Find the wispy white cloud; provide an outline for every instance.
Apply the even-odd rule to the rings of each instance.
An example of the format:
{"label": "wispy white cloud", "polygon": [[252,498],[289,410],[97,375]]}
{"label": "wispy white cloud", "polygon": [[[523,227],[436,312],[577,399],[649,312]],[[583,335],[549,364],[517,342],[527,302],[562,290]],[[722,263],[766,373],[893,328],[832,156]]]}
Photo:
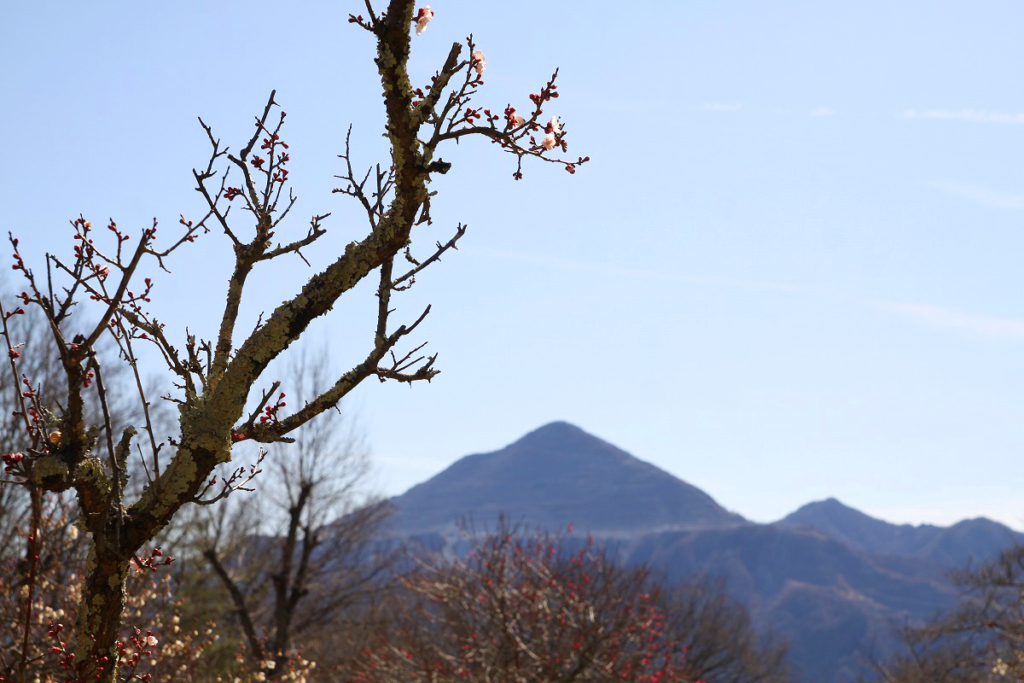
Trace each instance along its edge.
{"label": "wispy white cloud", "polygon": [[1008,193],[970,185],[948,182],[934,182],[926,184],[953,195],[984,206],[996,208],[1024,210],[1024,194]]}
{"label": "wispy white cloud", "polygon": [[963,330],[971,333],[989,337],[1024,339],[1024,320],[1018,319],[977,316],[964,314],[937,306],[891,303],[882,305],[889,311],[914,318],[937,327]]}
{"label": "wispy white cloud", "polygon": [[696,108],[705,111],[728,112],[742,110],[743,105],[739,103],[705,103]]}
{"label": "wispy white cloud", "polygon": [[1011,113],[992,111],[965,109],[956,111],[950,110],[932,110],[920,111],[912,109],[908,109],[896,114],[898,118],[914,120],[937,120],[962,121],[978,123],[1013,124],[1024,124],[1024,113]]}
{"label": "wispy white cloud", "polygon": [[837,111],[829,107],[822,106],[814,109],[808,113],[813,117],[827,117],[836,115]]}

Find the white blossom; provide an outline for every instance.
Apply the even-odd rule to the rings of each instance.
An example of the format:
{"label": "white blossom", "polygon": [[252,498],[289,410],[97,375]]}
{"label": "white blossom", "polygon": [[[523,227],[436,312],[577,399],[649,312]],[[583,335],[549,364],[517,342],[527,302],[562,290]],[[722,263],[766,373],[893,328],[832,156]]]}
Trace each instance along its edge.
{"label": "white blossom", "polygon": [[557,146],[557,141],[554,133],[548,133],[542,142],[544,149],[549,151],[553,149]]}
{"label": "white blossom", "polygon": [[483,52],[478,50],[472,54],[473,66],[476,70],[479,76],[482,76],[486,67],[486,58]]}
{"label": "white blossom", "polygon": [[426,30],[427,26],[434,16],[434,13],[428,4],[422,8],[420,8],[416,17],[416,31],[417,35],[421,35]]}

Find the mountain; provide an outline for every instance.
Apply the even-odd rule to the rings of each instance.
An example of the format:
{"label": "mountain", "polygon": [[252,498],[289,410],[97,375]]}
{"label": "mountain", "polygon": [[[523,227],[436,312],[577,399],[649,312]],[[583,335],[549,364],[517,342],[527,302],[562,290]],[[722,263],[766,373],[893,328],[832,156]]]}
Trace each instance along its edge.
{"label": "mountain", "polygon": [[664,568],[669,579],[680,579],[697,574],[723,578],[733,596],[746,604],[756,625],[790,641],[793,666],[801,680],[818,683],[856,680],[870,656],[886,658],[899,647],[892,628],[909,620],[924,620],[937,610],[952,606],[956,593],[941,571],[900,572],[836,539],[810,528],[772,525],[752,525],[730,529],[648,534],[634,542],[623,556],[626,561]]}
{"label": "mountain", "polygon": [[937,561],[945,566],[958,567],[992,556],[1012,543],[1024,541],[1024,535],[991,520],[980,518],[962,521],[950,527],[941,527],[930,525],[897,525],[873,518],[832,498],[822,501],[807,504],[778,522],[780,526],[813,528],[852,547],[873,555],[903,557]]}
{"label": "mountain", "polygon": [[391,500],[396,511],[390,528],[394,535],[414,537],[434,548],[455,542],[459,520],[468,519],[477,527],[493,527],[499,515],[530,528],[564,529],[569,523],[592,534],[625,563],[647,563],[673,580],[700,574],[723,578],[732,595],[746,604],[756,625],[790,638],[794,668],[806,683],[842,683],[857,680],[870,658],[884,658],[898,649],[897,627],[952,606],[958,593],[947,577],[950,569],[987,559],[1024,536],[988,519],[966,520],[950,527],[897,525],[870,517],[833,499],[808,504],[774,524],[754,524],[721,507],[705,492],[568,423],[555,421],[495,452],[466,456],[436,476]]}
{"label": "mountain", "polygon": [[461,518],[492,526],[500,513],[507,513],[509,522],[560,530],[570,524],[596,535],[613,536],[661,530],[729,527],[746,523],[740,516],[725,510],[703,491],[566,422],[555,422],[539,428],[497,452],[465,456],[428,481],[391,500],[396,510],[391,527],[399,533],[443,532],[456,530]]}

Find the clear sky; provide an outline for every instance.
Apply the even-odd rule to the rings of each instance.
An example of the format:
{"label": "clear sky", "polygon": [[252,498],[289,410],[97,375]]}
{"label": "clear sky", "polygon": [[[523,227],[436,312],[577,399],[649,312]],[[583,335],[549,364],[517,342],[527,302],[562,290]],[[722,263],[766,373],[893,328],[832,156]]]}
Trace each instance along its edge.
{"label": "clear sky", "polygon": [[[1024,529],[1024,268],[1024,91],[1022,87],[1024,5],[1018,2],[881,1],[574,2],[433,0],[436,19],[414,43],[414,70],[420,82],[440,66],[451,42],[473,31],[489,62],[480,105],[524,107],[556,65],[562,67],[560,98],[547,110],[567,123],[571,153],[594,157],[574,178],[555,166],[532,165],[517,184],[509,160],[479,141],[442,153],[455,167],[435,184],[434,225],[418,233],[421,254],[462,220],[471,226],[460,250],[427,273],[399,305],[397,317],[413,318],[428,301],[435,311],[421,329],[443,372],[430,386],[366,385],[352,398],[376,457],[381,490],[398,493],[469,453],[494,450],[552,419],[565,419],[708,491],[727,507],[759,522],[777,519],[805,502],[830,496],[891,521],[945,523],[982,514]],[[299,203],[290,229],[303,232],[310,214],[331,211],[328,238],[309,255],[317,269],[365,229],[354,204],[332,193],[347,125],[352,122],[357,164],[384,161],[381,102],[370,37],[344,20],[359,2],[58,2],[8,4],[0,22],[0,125],[6,145],[0,171],[1,227],[23,237],[25,256],[39,265],[44,249],[70,251],[68,221],[78,215],[140,229],[156,215],[170,233],[180,212],[196,219],[202,207],[189,171],[206,161],[198,114],[237,150],[273,87],[286,111]],[[212,335],[230,266],[227,239],[211,233],[171,263],[175,277],[158,277],[154,309],[170,329]],[[366,352],[372,334],[373,294],[363,287],[312,332],[340,372]],[[247,320],[287,298],[311,272],[297,259],[265,270],[252,288]]]}

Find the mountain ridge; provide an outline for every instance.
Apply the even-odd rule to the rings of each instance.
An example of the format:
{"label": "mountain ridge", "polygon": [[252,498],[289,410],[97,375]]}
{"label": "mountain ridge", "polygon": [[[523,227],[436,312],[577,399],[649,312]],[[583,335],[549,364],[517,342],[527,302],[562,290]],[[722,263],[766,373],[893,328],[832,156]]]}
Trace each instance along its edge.
{"label": "mountain ridge", "polygon": [[773,524],[780,526],[813,528],[870,555],[903,557],[934,560],[950,566],[961,566],[974,559],[991,556],[1010,543],[1024,541],[1024,535],[984,516],[959,521],[949,526],[896,524],[872,517],[833,498],[823,500],[809,503]]}
{"label": "mountain ridge", "polygon": [[[649,529],[678,529],[728,526],[749,523],[740,516],[724,509],[705,492],[567,422],[548,423],[499,450],[465,456],[435,476],[391,500],[397,512],[391,526],[399,532],[455,531],[462,517],[492,522],[500,512],[514,512],[513,520],[531,526],[562,528],[571,523],[594,534],[621,535]],[[459,498],[457,508],[443,509],[437,502]]]}
{"label": "mountain ridge", "polygon": [[390,534],[429,540],[434,548],[458,543],[460,518],[491,525],[502,512],[511,523],[557,531],[571,523],[594,536],[625,563],[647,563],[671,580],[701,574],[723,579],[730,593],[747,605],[755,624],[790,639],[795,666],[807,683],[844,683],[858,678],[869,655],[885,657],[900,646],[893,625],[927,618],[937,611],[951,607],[958,593],[948,578],[948,570],[991,557],[1012,543],[1024,541],[1024,535],[986,518],[964,520],[948,527],[899,525],[875,518],[831,498],[809,503],[772,524],[757,524],[727,510],[702,490],[566,422],[553,422],[537,429],[499,450],[465,456],[437,475],[391,500],[396,511],[390,525]]}

